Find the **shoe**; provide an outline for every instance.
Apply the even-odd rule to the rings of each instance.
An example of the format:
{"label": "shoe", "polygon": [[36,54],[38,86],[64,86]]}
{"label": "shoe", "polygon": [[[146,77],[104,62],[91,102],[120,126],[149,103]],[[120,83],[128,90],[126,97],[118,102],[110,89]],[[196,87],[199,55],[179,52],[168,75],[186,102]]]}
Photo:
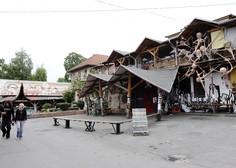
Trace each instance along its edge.
{"label": "shoe", "polygon": [[2,137],[5,137],[6,133],[4,133],[3,132]]}

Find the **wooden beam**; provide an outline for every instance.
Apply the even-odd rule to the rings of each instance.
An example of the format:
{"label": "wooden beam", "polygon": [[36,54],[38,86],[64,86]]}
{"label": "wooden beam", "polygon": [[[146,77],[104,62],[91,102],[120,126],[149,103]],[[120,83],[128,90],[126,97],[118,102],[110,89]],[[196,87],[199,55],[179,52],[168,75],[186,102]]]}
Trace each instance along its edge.
{"label": "wooden beam", "polygon": [[131,89],[132,91],[134,89],[141,84],[144,80],[140,80],[139,82],[134,85]]}
{"label": "wooden beam", "polygon": [[103,95],[102,88],[101,79],[99,79],[99,97],[102,97]]}
{"label": "wooden beam", "polygon": [[114,85],[126,91],[128,91],[128,89],[116,83]]}

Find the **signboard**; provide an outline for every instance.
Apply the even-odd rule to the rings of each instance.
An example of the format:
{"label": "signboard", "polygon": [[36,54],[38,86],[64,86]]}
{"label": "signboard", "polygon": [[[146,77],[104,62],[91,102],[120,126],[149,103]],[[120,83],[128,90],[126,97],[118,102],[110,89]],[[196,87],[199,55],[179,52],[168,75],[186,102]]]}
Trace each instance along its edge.
{"label": "signboard", "polygon": [[132,113],[133,119],[132,117],[133,125],[133,135],[148,135],[149,131],[148,130],[148,125],[146,112],[146,108],[134,108],[132,109]]}

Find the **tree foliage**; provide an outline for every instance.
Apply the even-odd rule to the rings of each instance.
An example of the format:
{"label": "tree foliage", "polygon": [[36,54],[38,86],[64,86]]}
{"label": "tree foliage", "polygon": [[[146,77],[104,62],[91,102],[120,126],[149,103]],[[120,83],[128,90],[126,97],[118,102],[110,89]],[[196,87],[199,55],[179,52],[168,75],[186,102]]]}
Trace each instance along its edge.
{"label": "tree foliage", "polygon": [[66,72],[64,77],[65,78],[64,82],[68,82],[69,80],[69,73],[68,75],[67,71],[70,69],[79,64],[86,59],[86,58],[81,55],[74,52],[70,53],[69,54],[64,60],[64,67]]}
{"label": "tree foliage", "polygon": [[72,86],[72,90],[75,90],[73,91],[78,92],[82,91],[82,89],[84,86],[85,82],[84,82],[79,79],[75,80],[74,80],[71,82]]}
{"label": "tree foliage", "polygon": [[32,75],[32,80],[37,81],[47,81],[47,72],[43,65],[42,64],[40,68],[39,66],[36,70],[35,74]]}
{"label": "tree foliage", "polygon": [[66,92],[63,94],[63,100],[67,102],[67,103],[71,103],[74,99],[75,92],[72,90],[70,90]]}
{"label": "tree foliage", "polygon": [[4,71],[3,76],[5,79],[24,80],[30,80],[31,78],[31,72],[33,68],[33,63],[30,57],[23,48],[21,51],[15,53],[16,57],[11,59],[11,60],[10,64],[4,67]]}
{"label": "tree foliage", "polygon": [[43,81],[47,81],[47,72],[43,65],[42,66],[37,68],[34,74],[31,73],[33,68],[33,63],[31,59],[30,55],[28,55],[24,49],[19,50],[21,51],[15,53],[16,57],[11,59],[10,63],[8,64],[6,64],[4,59],[0,59],[0,78],[6,79],[21,80],[26,80]]}
{"label": "tree foliage", "polygon": [[81,55],[74,52],[71,53],[69,53],[69,55],[65,58],[64,63],[64,67],[66,71],[67,71],[73,67],[79,64],[86,59]]}
{"label": "tree foliage", "polygon": [[57,82],[69,82],[64,79],[66,78],[61,77],[59,78],[58,78]]}
{"label": "tree foliage", "polygon": [[83,82],[79,79],[71,82],[72,86],[70,90],[69,90],[63,94],[63,101],[64,99],[67,103],[71,103],[74,99],[75,94],[77,91],[77,93],[81,91],[84,86],[84,83],[86,82]]}
{"label": "tree foliage", "polygon": [[0,78],[5,78],[6,75],[5,75],[7,72],[8,67],[6,63],[5,65],[5,60],[4,59],[0,59]]}

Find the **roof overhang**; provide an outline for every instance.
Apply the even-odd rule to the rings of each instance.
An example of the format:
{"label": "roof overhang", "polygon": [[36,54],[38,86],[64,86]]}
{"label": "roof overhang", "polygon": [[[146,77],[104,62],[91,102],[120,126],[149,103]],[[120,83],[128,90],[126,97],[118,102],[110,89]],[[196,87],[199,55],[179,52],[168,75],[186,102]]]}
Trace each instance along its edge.
{"label": "roof overhang", "polygon": [[154,40],[149,38],[145,38],[140,44],[136,50],[137,53],[141,53],[147,50],[158,46],[162,44],[162,42],[160,41]]}
{"label": "roof overhang", "polygon": [[117,70],[110,80],[109,82],[115,82],[121,80],[125,80],[123,79],[127,78],[127,72],[129,72],[136,76],[153,85],[169,93],[171,90],[175,79],[178,72],[179,67],[169,68],[171,69],[164,68],[166,69],[150,70],[145,70],[137,68],[133,66],[125,66],[121,65]]}
{"label": "roof overhang", "polygon": [[101,85],[102,87],[106,86],[111,83],[114,83],[118,81],[127,80],[128,76],[128,72],[130,72],[134,75],[151,84],[169,93],[171,90],[177,74],[178,72],[179,67],[175,67],[167,69],[167,68],[163,69],[153,70],[145,70],[137,68],[133,66],[128,66],[120,65],[120,66],[117,70],[114,75],[101,75],[89,74],[85,83],[85,85],[80,93],[79,97],[83,97],[87,94],[92,92],[99,87],[99,80],[101,81]]}
{"label": "roof overhang", "polygon": [[1,97],[0,102],[11,101],[11,102],[15,100],[15,95],[14,97],[10,96],[6,97],[2,98]]}
{"label": "roof overhang", "polygon": [[106,62],[110,63],[114,63],[115,61],[116,60],[129,54],[131,53],[129,52],[117,50],[113,50]]}
{"label": "roof overhang", "polygon": [[53,96],[49,97],[51,96],[28,96],[30,97],[26,97],[31,101],[40,101],[55,100],[63,100],[63,97],[62,96],[58,97]]}
{"label": "roof overhang", "polygon": [[104,86],[106,86],[108,81],[111,79],[112,75],[96,74],[89,74],[87,78],[84,86],[81,92],[80,93],[79,97],[81,97],[85,96],[85,94],[91,93],[93,91],[99,86],[99,80],[101,81],[101,85]]}

